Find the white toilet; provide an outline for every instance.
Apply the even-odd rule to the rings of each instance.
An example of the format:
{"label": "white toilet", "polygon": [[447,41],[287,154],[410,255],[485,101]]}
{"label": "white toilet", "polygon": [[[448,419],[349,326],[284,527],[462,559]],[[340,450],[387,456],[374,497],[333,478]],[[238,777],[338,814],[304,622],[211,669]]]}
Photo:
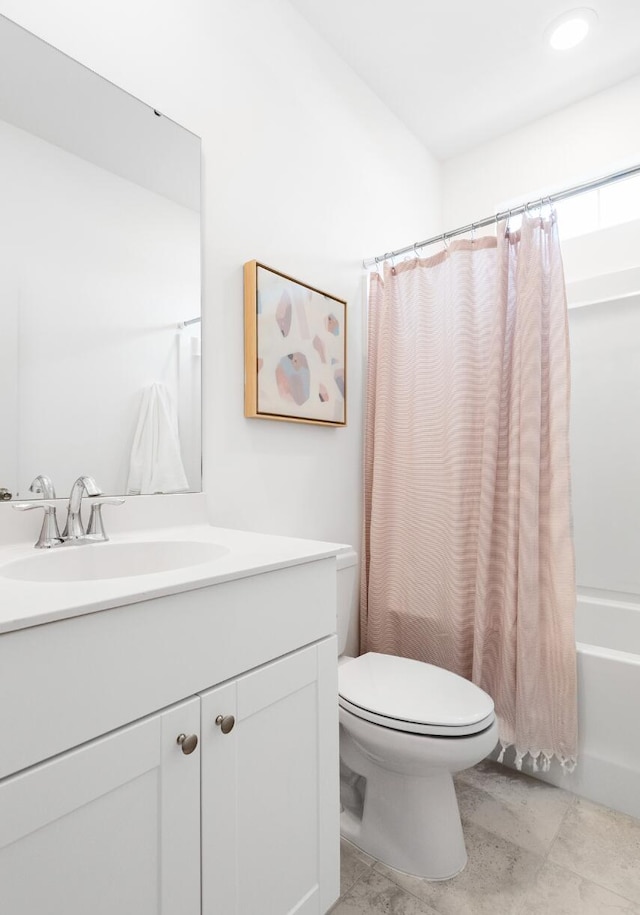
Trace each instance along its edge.
{"label": "white toilet", "polygon": [[339,699],[341,784],[341,834],[374,858],[400,871],[433,880],[446,880],[463,870],[467,858],[452,774],[477,764],[493,750],[498,740],[493,701],[481,688],[448,671],[419,661],[373,653],[350,659],[343,652],[354,644],[354,595],[357,555],[347,550],[337,556],[338,579]]}

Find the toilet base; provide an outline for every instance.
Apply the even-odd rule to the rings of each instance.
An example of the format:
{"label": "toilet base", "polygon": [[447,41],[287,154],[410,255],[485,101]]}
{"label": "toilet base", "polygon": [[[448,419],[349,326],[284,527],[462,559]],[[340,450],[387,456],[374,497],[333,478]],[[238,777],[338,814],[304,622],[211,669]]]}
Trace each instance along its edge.
{"label": "toilet base", "polygon": [[381,769],[367,772],[362,818],[347,808],[341,813],[341,835],[360,849],[385,864],[400,871],[434,881],[450,879],[462,871],[467,863],[467,856],[454,786],[450,773],[443,771],[424,777],[400,775]]}
{"label": "toilet base", "polygon": [[496,720],[485,731],[459,738],[433,737],[397,731],[368,722],[340,707],[341,800],[343,808],[341,818],[341,834],[365,852],[394,869],[430,880],[447,880],[457,875],[466,866],[467,856],[452,774],[469,768],[487,756],[496,745],[498,733]]}

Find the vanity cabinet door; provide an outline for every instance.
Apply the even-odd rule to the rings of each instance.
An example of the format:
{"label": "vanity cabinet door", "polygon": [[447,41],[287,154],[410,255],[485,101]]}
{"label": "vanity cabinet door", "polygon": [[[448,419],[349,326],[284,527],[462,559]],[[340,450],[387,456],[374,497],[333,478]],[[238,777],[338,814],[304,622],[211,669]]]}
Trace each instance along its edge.
{"label": "vanity cabinet door", "polygon": [[199,699],[192,699],[0,781],[0,910],[15,915],[156,915],[200,915],[199,858],[200,747],[187,756],[175,741],[180,733],[199,735]]}
{"label": "vanity cabinet door", "polygon": [[202,764],[202,871],[203,915],[323,915],[338,897],[339,877],[338,725],[337,716],[337,641],[332,637],[260,668],[201,695]]}

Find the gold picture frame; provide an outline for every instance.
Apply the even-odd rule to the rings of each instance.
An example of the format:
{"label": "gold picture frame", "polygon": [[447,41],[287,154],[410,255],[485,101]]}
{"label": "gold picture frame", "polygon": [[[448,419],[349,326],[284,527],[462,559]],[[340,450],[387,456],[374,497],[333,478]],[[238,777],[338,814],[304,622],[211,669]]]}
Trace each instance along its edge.
{"label": "gold picture frame", "polygon": [[245,417],[340,427],[347,426],[347,350],[347,302],[254,260],[244,264],[245,347]]}

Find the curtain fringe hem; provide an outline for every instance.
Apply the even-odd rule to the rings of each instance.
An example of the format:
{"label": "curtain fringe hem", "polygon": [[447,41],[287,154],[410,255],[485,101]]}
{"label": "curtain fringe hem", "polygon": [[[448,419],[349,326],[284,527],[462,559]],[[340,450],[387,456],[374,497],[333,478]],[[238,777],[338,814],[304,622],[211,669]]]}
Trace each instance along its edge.
{"label": "curtain fringe hem", "polygon": [[521,771],[523,767],[523,762],[528,754],[531,762],[531,768],[534,773],[539,771],[545,773],[550,771],[551,763],[554,756],[556,757],[561,767],[564,776],[570,774],[576,769],[577,763],[577,757],[573,756],[566,756],[547,750],[523,750],[510,743],[500,740],[501,749],[496,762],[503,764],[506,750],[513,746],[515,750],[515,759],[514,763],[517,770]]}

